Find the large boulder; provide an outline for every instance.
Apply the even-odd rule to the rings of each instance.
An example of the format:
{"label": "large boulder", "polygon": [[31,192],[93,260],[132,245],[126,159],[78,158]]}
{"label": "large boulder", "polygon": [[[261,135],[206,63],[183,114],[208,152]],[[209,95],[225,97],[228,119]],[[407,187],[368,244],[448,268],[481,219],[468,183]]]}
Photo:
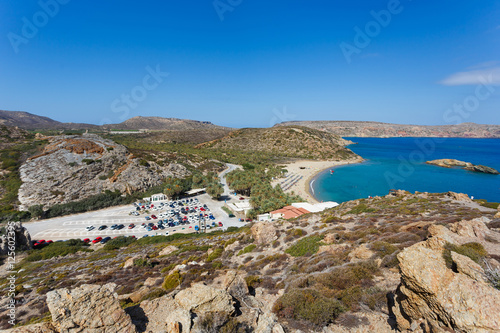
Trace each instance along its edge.
{"label": "large boulder", "polygon": [[114,291],[116,285],[112,284],[107,284],[103,286],[95,285],[83,285],[70,291],[65,288],[52,291],[47,293],[47,304],[52,316],[52,324],[57,328],[58,332],[71,333],[83,332],[98,333],[128,333],[137,332],[130,318],[120,306],[117,295]]}
{"label": "large boulder", "polygon": [[276,228],[272,223],[268,222],[260,222],[254,224],[251,228],[251,232],[256,243],[266,245],[270,244],[278,238],[276,234]]}
{"label": "large boulder", "polygon": [[166,295],[150,301],[143,301],[140,305],[127,309],[139,331],[152,332],[192,332],[197,331],[201,324],[200,319],[215,316],[222,319],[222,322],[213,324],[223,324],[235,311],[232,297],[227,291],[211,287],[201,284],[194,284],[189,288],[182,290],[175,295]]}
{"label": "large boulder", "polygon": [[190,332],[191,326],[191,313],[178,304],[170,294],[156,299],[148,301],[143,301],[140,305],[127,309],[138,329],[142,332],[177,332]]}
{"label": "large boulder", "polygon": [[[424,242],[418,243],[404,250],[398,254],[401,282],[396,292],[393,310],[399,330],[414,329],[418,327],[425,327],[424,331],[441,332],[453,330],[457,332],[490,332],[497,331],[500,326],[500,291],[492,287],[484,278],[484,273],[482,268],[467,257],[452,252],[453,269],[447,267],[443,254],[444,246],[447,242],[461,245],[465,240],[480,242],[481,237],[464,237],[452,232],[441,226],[434,226],[429,228],[433,237]],[[471,229],[479,226],[478,221],[462,221],[460,226],[451,226],[457,230],[467,229],[467,223]]]}
{"label": "large boulder", "polygon": [[225,312],[231,315],[235,310],[232,298],[226,291],[207,286],[200,283],[194,285],[189,288],[181,290],[175,297],[176,302],[185,309],[194,313],[209,312]]}

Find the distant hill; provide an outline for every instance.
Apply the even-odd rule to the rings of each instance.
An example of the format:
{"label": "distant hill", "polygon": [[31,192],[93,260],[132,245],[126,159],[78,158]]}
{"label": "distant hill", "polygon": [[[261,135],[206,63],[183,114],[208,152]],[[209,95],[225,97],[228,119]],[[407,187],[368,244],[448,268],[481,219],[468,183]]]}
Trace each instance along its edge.
{"label": "distant hill", "polygon": [[329,160],[343,160],[358,157],[353,152],[344,147],[352,142],[342,139],[341,137],[320,131],[300,126],[262,128],[249,128],[239,129],[231,132],[223,138],[204,143],[195,147],[200,148],[208,148],[243,151],[260,151],[274,154],[278,156],[297,158]]}
{"label": "distant hill", "polygon": [[78,130],[87,129],[96,131],[113,129],[116,130],[137,130],[141,129],[154,130],[159,130],[178,131],[206,129],[227,130],[231,129],[215,125],[210,122],[172,118],[152,117],[134,117],[118,124],[108,124],[101,126],[91,124],[79,123],[63,123],[50,118],[36,115],[31,113],[19,111],[8,111],[0,110],[0,125],[16,127],[28,130]]}
{"label": "distant hill", "polygon": [[484,125],[472,123],[464,123],[457,125],[427,126],[423,125],[404,125],[365,121],[294,121],[290,122],[286,122],[275,125],[277,127],[294,125],[307,127],[327,132],[344,137],[450,137],[473,138],[500,138],[500,125]]}
{"label": "distant hill", "polygon": [[208,121],[199,121],[174,118],[152,117],[145,117],[137,116],[129,119],[121,123],[117,124],[103,125],[103,128],[130,130],[137,129],[160,130],[174,130],[178,131],[202,129],[220,129],[225,127],[215,125]]}
{"label": "distant hill", "polygon": [[64,123],[54,120],[50,118],[36,115],[28,112],[18,111],[8,111],[0,110],[0,124],[3,125],[15,127],[18,127],[29,130],[44,129],[96,129],[100,126],[90,124],[72,123]]}

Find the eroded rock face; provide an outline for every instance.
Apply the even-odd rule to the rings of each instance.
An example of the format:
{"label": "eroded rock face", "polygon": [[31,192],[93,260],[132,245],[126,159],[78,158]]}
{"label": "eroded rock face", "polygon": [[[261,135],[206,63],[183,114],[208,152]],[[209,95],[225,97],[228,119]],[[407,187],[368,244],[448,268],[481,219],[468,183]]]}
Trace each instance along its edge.
{"label": "eroded rock face", "polygon": [[251,229],[252,234],[254,239],[257,244],[261,244],[268,245],[278,238],[276,234],[276,229],[271,222],[260,222],[255,224],[254,224]]}
{"label": "eroded rock face", "polygon": [[447,194],[448,197],[453,200],[467,202],[472,202],[472,200],[467,194],[461,193],[457,193],[449,191]]}
{"label": "eroded rock face", "polygon": [[52,316],[52,323],[56,328],[58,332],[76,333],[79,332],[110,333],[119,332],[127,333],[137,332],[130,318],[120,306],[117,295],[114,291],[115,284],[108,284],[103,286],[93,285],[83,285],[70,291],[65,288],[52,291],[47,293],[47,304]]}
{"label": "eroded rock face", "polygon": [[[467,257],[452,252],[455,270],[448,268],[443,257],[444,245],[448,242],[458,245],[462,242],[471,241],[486,243],[481,237],[481,232],[473,234],[480,237],[465,237],[446,229],[445,227],[436,225],[429,228],[432,238],[407,248],[398,254],[401,282],[395,295],[395,305],[393,309],[400,330],[412,329],[423,326],[427,331],[440,332],[451,329],[457,332],[494,332],[500,327],[500,292],[485,281],[482,268]],[[478,220],[473,221],[463,221],[453,226],[454,230],[483,230]],[[473,235],[467,232],[468,236]]]}
{"label": "eroded rock face", "polygon": [[134,191],[142,191],[152,186],[159,185],[167,176],[184,177],[189,173],[184,166],[177,164],[170,164],[162,167],[153,162],[143,163],[128,152],[127,148],[112,141],[104,139],[96,135],[87,134],[80,136],[57,136],[49,138],[50,144],[46,146],[43,153],[27,160],[20,168],[20,176],[23,183],[19,191],[19,198],[22,210],[26,210],[29,206],[42,204],[46,208],[57,203],[65,203],[86,198],[101,193],[106,190],[118,190],[123,193]]}

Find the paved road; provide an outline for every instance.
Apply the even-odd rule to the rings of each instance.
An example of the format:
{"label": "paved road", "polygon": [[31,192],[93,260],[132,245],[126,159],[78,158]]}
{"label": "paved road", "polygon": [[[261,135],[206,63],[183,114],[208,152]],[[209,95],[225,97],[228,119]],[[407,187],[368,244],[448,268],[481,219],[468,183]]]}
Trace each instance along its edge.
{"label": "paved road", "polygon": [[[142,214],[138,217],[128,214],[136,208],[132,205],[123,205],[86,213],[71,215],[34,222],[23,223],[30,233],[33,240],[64,240],[74,238],[78,238],[83,239],[109,236],[113,237],[121,235],[141,237],[146,234],[152,236],[156,234],[163,235],[168,231],[170,235],[175,232],[181,232],[185,233],[194,232],[194,224],[169,228],[149,232],[139,226],[147,220],[143,217],[152,214],[158,215],[161,211],[150,212],[150,214]],[[223,211],[224,201],[237,200],[235,196],[231,195],[225,180],[225,175],[239,166],[228,164],[228,168],[220,174],[221,182],[226,190],[221,201],[212,200],[208,194],[196,195],[201,204],[207,204],[215,218],[215,222],[222,222],[224,229],[231,226],[241,227],[246,224],[238,221],[236,218],[229,218],[227,213]],[[126,227],[121,230],[110,230],[109,227],[114,224],[122,224]],[[93,225],[96,229],[87,232],[86,228],[88,225]],[[100,231],[97,228],[102,225],[107,225],[107,229]],[[133,222],[136,226],[134,229],[128,229],[127,226]]]}

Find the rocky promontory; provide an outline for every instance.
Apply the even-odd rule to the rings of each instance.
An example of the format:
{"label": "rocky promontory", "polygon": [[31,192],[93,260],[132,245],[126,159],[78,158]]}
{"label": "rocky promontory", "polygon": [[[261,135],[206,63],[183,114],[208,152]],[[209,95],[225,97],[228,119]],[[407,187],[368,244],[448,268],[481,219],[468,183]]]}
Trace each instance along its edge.
{"label": "rocky promontory", "polygon": [[130,193],[134,191],[143,191],[153,186],[159,185],[168,177],[185,177],[189,172],[183,165],[172,163],[161,166],[152,161],[148,161],[137,158],[124,146],[92,134],[87,134],[80,136],[72,135],[48,137],[42,137],[50,142],[41,154],[29,158],[20,168],[20,175],[22,182],[18,195],[22,211],[33,205],[43,205],[49,207],[55,204],[79,200],[98,194],[106,190],[118,190],[123,193]]}
{"label": "rocky promontory", "polygon": [[436,160],[428,161],[425,163],[429,164],[447,168],[460,167],[466,170],[470,171],[479,172],[498,175],[500,173],[496,169],[482,165],[475,165],[469,162],[466,162],[454,159],[438,159]]}

